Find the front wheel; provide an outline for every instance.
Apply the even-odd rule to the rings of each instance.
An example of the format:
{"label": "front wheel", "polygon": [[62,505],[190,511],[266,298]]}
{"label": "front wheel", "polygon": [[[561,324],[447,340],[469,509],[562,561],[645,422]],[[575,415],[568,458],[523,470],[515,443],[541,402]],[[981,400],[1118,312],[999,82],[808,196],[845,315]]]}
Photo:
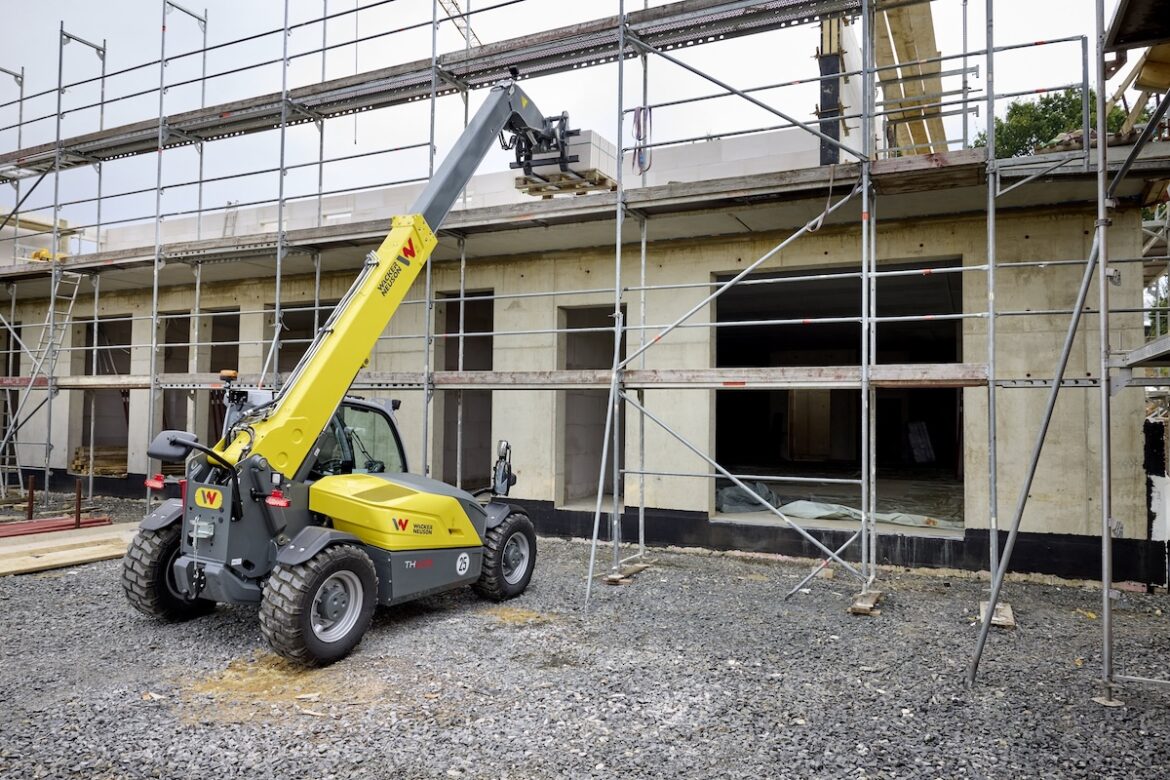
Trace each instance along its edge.
{"label": "front wheel", "polygon": [[515,512],[506,517],[504,521],[487,532],[484,546],[483,563],[480,577],[473,587],[481,596],[498,601],[509,599],[521,594],[528,586],[535,568],[537,548],[535,532],[531,520],[523,513]]}
{"label": "front wheel", "polygon": [[263,635],[278,654],[292,661],[308,665],[325,665],[343,658],[359,643],[370,623],[376,603],[378,586],[375,567],[367,554],[354,545],[338,545],[327,548],[304,563],[291,566],[277,565],[265,582],[260,613],[260,623]]}
{"label": "front wheel", "polygon": [[143,614],[168,621],[183,621],[210,613],[215,609],[215,601],[198,598],[192,598],[178,588],[172,566],[180,553],[181,525],[177,523],[158,530],[138,530],[123,559],[122,580],[123,590],[130,604]]}

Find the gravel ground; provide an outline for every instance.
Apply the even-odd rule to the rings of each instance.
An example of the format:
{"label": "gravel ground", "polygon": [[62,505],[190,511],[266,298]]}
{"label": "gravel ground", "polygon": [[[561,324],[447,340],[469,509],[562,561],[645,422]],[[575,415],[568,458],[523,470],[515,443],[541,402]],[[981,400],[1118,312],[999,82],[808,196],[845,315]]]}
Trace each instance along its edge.
{"label": "gravel ground", "polygon": [[[845,611],[853,585],[843,577],[817,580],[811,591],[784,603],[780,597],[806,569],[796,563],[666,552],[628,587],[599,586],[589,618],[580,613],[587,545],[542,538],[536,577],[526,595],[503,605],[488,604],[466,589],[379,612],[355,654],[330,668],[308,671],[290,667],[265,649],[253,608],[227,607],[187,625],[160,625],[130,610],[120,592],[117,561],[0,580],[0,776],[7,778],[446,778],[883,778],[1166,777],[1170,758],[1170,691],[1140,688],[1122,691],[1126,706],[1110,710],[1096,704],[1100,627],[1097,592],[1065,584],[1011,584],[1009,594],[1021,628],[992,636],[978,687],[968,692],[961,677],[976,634],[973,609],[982,587],[972,579],[887,573],[880,617],[850,617]],[[1166,597],[1124,594],[1118,614],[1120,664],[1132,674],[1163,675],[1170,650]]]}

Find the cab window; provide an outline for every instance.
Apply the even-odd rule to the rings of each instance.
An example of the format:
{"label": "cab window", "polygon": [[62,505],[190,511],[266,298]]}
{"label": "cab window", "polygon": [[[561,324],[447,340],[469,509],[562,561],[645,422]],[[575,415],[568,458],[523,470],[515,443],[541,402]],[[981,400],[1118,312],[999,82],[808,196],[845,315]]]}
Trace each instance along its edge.
{"label": "cab window", "polygon": [[321,443],[321,448],[310,474],[311,479],[342,473],[402,473],[405,469],[401,445],[396,432],[383,412],[374,409],[343,404],[331,421]]}
{"label": "cab window", "polygon": [[343,441],[350,448],[352,473],[400,473],[405,470],[401,448],[397,435],[384,413],[378,410],[363,407],[343,405],[339,411]]}

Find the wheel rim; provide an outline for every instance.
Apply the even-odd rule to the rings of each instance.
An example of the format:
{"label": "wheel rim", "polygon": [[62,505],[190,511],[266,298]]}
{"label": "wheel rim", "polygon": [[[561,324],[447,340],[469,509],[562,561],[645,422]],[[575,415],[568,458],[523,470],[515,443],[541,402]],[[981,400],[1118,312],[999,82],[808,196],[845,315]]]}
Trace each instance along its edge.
{"label": "wheel rim", "polygon": [[528,569],[530,557],[530,545],[526,535],[518,532],[510,536],[504,546],[501,557],[501,561],[504,579],[510,584],[517,584],[524,576]]}
{"label": "wheel rim", "polygon": [[348,571],[338,571],[328,577],[318,589],[314,599],[310,619],[312,630],[316,637],[324,642],[336,642],[345,637],[352,629],[357,622],[363,606],[364,594],[360,580],[355,573]]}

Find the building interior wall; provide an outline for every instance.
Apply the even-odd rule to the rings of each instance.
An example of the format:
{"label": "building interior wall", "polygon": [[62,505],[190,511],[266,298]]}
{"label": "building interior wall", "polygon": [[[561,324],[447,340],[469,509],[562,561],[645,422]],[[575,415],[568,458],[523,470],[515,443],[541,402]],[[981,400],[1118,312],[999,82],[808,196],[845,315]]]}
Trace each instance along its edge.
{"label": "building interior wall", "polygon": [[[572,504],[583,500],[596,499],[608,409],[608,391],[597,389],[561,390],[562,418],[559,433],[559,455],[563,463],[563,480],[559,498],[560,504]],[[593,306],[589,307],[561,307],[559,314],[560,326],[570,331],[579,330],[560,334],[559,341],[561,352],[558,368],[566,370],[606,369],[613,367],[613,307]],[[616,455],[619,470],[625,467],[624,409],[620,409],[616,421],[618,446]],[[614,483],[612,468],[606,468],[602,483],[602,493],[613,495]],[[621,358],[625,356],[624,338],[621,347]]]}

